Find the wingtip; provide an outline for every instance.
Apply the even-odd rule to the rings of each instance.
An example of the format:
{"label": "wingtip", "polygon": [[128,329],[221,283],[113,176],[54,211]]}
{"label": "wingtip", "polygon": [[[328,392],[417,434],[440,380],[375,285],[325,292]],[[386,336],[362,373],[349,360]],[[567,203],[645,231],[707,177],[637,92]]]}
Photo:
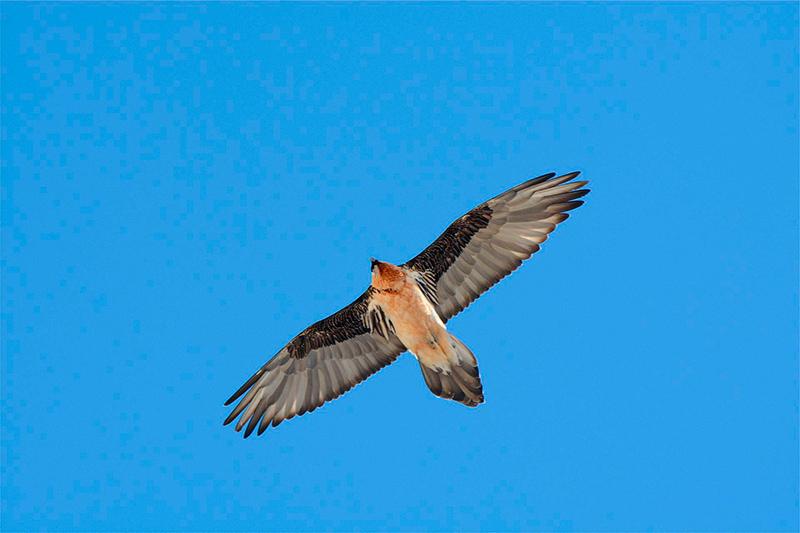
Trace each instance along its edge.
{"label": "wingtip", "polygon": [[528,180],[519,186],[521,188],[527,187],[532,185],[536,185],[547,181],[551,179],[556,176],[556,172],[551,172],[532,178]]}
{"label": "wingtip", "polygon": [[582,174],[582,170],[577,170],[564,174],[558,178],[566,178],[563,182],[569,182],[573,184],[577,187],[583,187],[590,182],[586,178],[579,181],[571,181],[573,180]]}
{"label": "wingtip", "polygon": [[259,380],[266,370],[266,365],[264,365],[247,380],[224,404],[225,406],[229,405],[235,401],[245,393],[252,386]]}
{"label": "wingtip", "polygon": [[[559,175],[555,172],[550,172],[528,180],[513,188],[512,190],[517,191],[529,188],[533,186],[537,186],[554,182],[558,184],[569,182],[581,174],[582,171],[578,170]],[[579,188],[580,187],[589,182],[587,180],[580,182]]]}

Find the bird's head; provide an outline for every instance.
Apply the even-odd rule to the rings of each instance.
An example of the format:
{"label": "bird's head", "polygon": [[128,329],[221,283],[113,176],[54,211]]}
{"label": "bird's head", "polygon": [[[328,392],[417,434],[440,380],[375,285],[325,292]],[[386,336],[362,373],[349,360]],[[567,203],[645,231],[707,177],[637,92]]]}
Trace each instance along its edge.
{"label": "bird's head", "polygon": [[372,286],[379,290],[397,290],[402,286],[405,281],[405,274],[401,268],[390,263],[384,262],[371,258]]}

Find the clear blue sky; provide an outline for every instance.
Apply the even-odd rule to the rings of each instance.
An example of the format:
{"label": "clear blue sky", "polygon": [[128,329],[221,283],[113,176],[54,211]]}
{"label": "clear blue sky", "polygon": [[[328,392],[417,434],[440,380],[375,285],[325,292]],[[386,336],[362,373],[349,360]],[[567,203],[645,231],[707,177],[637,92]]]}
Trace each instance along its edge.
{"label": "clear blue sky", "polygon": [[[798,4],[334,5],[61,5],[2,3],[2,529],[7,530],[293,530],[794,530],[798,523]],[[475,411],[429,394],[414,359],[407,355],[338,401],[248,441],[223,425],[224,401],[253,371],[303,327],[351,301],[369,283],[369,256],[400,263],[426,246],[452,219],[496,193],[540,172],[578,170],[593,182],[587,204],[554,233],[540,254],[449,324],[480,360],[487,401]]]}

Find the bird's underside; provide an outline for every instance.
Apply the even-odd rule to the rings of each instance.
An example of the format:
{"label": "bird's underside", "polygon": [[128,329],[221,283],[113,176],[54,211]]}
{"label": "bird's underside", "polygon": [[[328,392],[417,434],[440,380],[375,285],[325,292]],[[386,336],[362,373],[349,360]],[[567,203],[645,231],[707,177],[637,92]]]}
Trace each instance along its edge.
{"label": "bird's underside", "polygon": [[474,407],[484,401],[476,358],[463,343],[447,331],[445,323],[533,254],[560,222],[568,217],[567,212],[583,204],[580,198],[589,192],[584,181],[575,181],[578,171],[557,177],[551,173],[525,182],[476,207],[455,221],[432,244],[411,260],[400,266],[372,260],[372,283],[361,296],[348,306],[309,327],[295,337],[233,394],[226,405],[241,399],[225,421],[227,425],[237,418],[236,431],[244,429],[245,438],[257,428],[259,434],[289,418],[309,412],[337,397],[393,361],[407,349],[418,359],[426,384],[434,394]]}

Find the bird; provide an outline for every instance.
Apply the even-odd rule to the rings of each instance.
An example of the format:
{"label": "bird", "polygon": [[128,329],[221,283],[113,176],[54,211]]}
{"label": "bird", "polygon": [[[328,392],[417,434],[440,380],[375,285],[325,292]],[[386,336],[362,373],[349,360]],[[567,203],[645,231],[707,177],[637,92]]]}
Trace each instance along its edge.
{"label": "bird", "polygon": [[447,329],[446,323],[537,251],[557,225],[567,219],[570,211],[582,205],[588,181],[576,180],[580,171],[559,175],[550,173],[528,180],[477,206],[456,220],[432,243],[420,253],[400,266],[370,258],[371,282],[367,289],[349,305],[300,332],[259,369],[225,402],[226,407],[239,400],[223,423],[227,425],[239,418],[234,428],[248,438],[257,428],[259,436],[269,427],[314,410],[329,401],[334,400],[408,351],[417,359],[425,383],[434,395],[474,408],[485,401],[476,358],[468,347]]}

